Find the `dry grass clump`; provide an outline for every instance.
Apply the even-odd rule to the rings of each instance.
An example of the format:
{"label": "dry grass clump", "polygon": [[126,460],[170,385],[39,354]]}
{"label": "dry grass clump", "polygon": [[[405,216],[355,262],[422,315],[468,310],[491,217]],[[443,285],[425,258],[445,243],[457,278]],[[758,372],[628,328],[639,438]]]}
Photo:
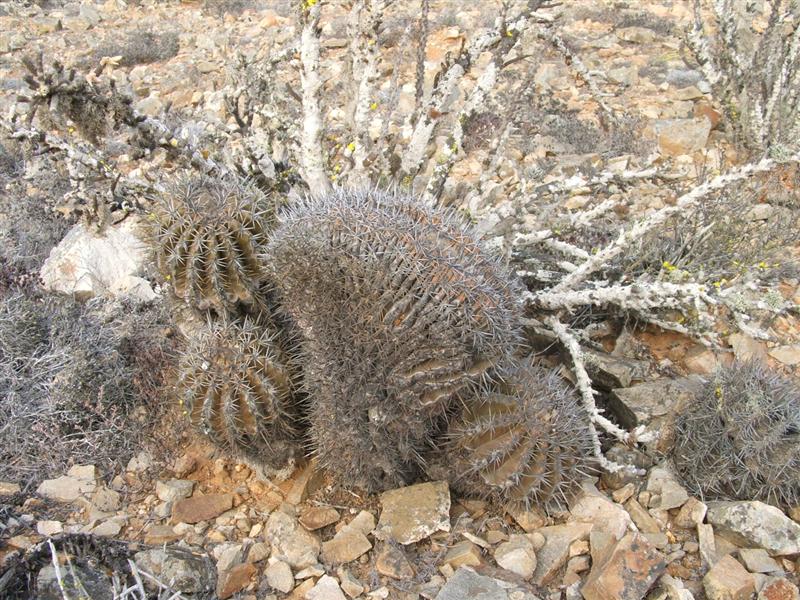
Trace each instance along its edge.
{"label": "dry grass clump", "polygon": [[97,47],[94,52],[95,59],[98,61],[104,57],[113,57],[120,56],[119,66],[128,67],[166,61],[177,55],[179,48],[179,39],[178,32],[170,30],[160,32],[142,28],[139,28],[126,32],[122,36],[116,35],[111,40],[106,40]]}

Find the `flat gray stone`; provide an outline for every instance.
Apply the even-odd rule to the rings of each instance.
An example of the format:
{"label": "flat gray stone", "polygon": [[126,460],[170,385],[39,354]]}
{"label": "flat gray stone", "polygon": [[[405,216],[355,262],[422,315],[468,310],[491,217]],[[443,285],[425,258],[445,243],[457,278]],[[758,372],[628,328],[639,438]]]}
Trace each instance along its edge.
{"label": "flat gray stone", "polygon": [[495,579],[480,575],[467,568],[460,568],[441,589],[434,600],[509,600],[508,594]]}
{"label": "flat gray stone", "polygon": [[800,525],[792,520],[776,507],[757,501],[708,502],[707,521],[712,524],[717,532],[729,537],[736,544],[742,546],[757,546],[763,548],[772,554],[780,556],[800,553]]}

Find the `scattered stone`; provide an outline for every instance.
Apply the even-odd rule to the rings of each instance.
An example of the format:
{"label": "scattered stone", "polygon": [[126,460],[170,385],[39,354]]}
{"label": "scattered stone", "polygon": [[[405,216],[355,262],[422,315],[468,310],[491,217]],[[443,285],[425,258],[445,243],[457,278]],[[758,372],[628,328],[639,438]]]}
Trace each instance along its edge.
{"label": "scattered stone", "polygon": [[580,573],[587,571],[590,567],[591,561],[589,556],[576,556],[571,558],[570,558],[567,564],[565,576],[562,582],[563,585],[568,587],[580,581]]}
{"label": "scattered stone", "polygon": [[414,571],[401,547],[390,543],[386,543],[378,550],[376,558],[376,570],[381,574],[394,579],[403,580],[410,580],[414,575]]}
{"label": "scattered stone", "polygon": [[217,570],[220,574],[231,569],[235,565],[243,562],[244,554],[243,544],[239,543],[231,543],[215,547],[213,553],[217,560]]}
{"label": "scattered stone", "polygon": [[668,510],[681,507],[689,498],[689,494],[678,481],[674,473],[660,467],[654,467],[649,473],[647,485],[647,490],[653,494],[653,498],[658,498],[657,502],[651,501],[648,507],[662,510]]}
{"label": "scattered stone", "polygon": [[36,529],[39,534],[46,536],[51,536],[59,534],[63,532],[63,525],[60,521],[48,520],[44,520],[42,521],[38,521],[36,525]]}
{"label": "scattered stone", "polygon": [[172,509],[172,522],[175,523],[183,522],[192,524],[213,519],[233,507],[233,496],[230,494],[208,494],[206,495],[198,495],[180,500],[174,503]]}
{"label": "scattered stone", "polygon": [[699,550],[701,558],[707,567],[711,567],[717,562],[717,555],[715,539],[712,525],[699,523],[697,527]]}
{"label": "scattered stone", "polygon": [[376,523],[374,515],[368,511],[361,510],[357,516],[341,529],[341,531],[350,530],[359,532],[365,535],[369,535],[375,528]]}
{"label": "scattered stone", "polygon": [[359,531],[350,529],[343,529],[335,535],[333,539],[322,543],[322,558],[327,564],[336,565],[351,562],[367,552],[372,548],[372,544],[366,536]]}
{"label": "scattered stone", "polygon": [[336,571],[339,578],[341,588],[348,597],[355,598],[363,593],[364,589],[365,589],[362,583],[347,570],[343,568],[340,568]]}
{"label": "scattered stone", "polygon": [[728,336],[728,342],[731,346],[733,350],[735,358],[739,361],[743,361],[754,360],[758,362],[766,362],[767,356],[765,345],[747,334],[741,333],[735,333]]}
{"label": "scattered stone", "polygon": [[313,588],[316,582],[314,579],[308,579],[299,584],[286,599],[291,600],[303,600],[307,598],[306,594]]}
{"label": "scattered stone", "polygon": [[612,497],[614,501],[620,504],[624,504],[628,499],[632,497],[635,492],[636,488],[633,483],[626,483],[623,487],[616,490],[612,492]]}
{"label": "scattered stone", "polygon": [[707,521],[715,526],[717,532],[729,536],[732,542],[742,546],[757,546],[765,549],[773,555],[790,555],[800,553],[800,525],[794,522],[776,507],[757,501],[745,501],[741,502],[712,502],[708,504]]}
{"label": "scattered stone", "polygon": [[[496,544],[500,542],[508,540],[508,536],[505,532],[498,530],[489,530],[486,535],[487,542],[492,545]],[[539,534],[541,538],[543,543],[544,538]]]}
{"label": "scattered stone", "polygon": [[285,561],[276,560],[267,565],[264,573],[270,587],[283,593],[287,593],[291,592],[294,586],[294,579],[291,568]]}
{"label": "scattered stone", "polygon": [[497,580],[478,574],[468,568],[459,568],[437,595],[434,600],[509,600],[509,595],[499,584]]}
{"label": "scattered stone", "polygon": [[619,505],[614,503],[595,489],[589,489],[577,498],[570,511],[573,520],[595,524],[595,530],[608,531],[617,539],[621,539],[625,534],[631,523],[631,516]]}
{"label": "scattered stone", "polygon": [[604,600],[610,598],[621,600],[641,600],[655,581],[665,571],[667,564],[664,555],[658,551],[640,534],[631,531],[615,547],[608,559],[602,565],[595,564],[592,569],[581,592],[586,600]]}
{"label": "scattered stone", "polygon": [[7,482],[0,481],[0,496],[7,496],[16,494],[21,492],[21,489],[19,485],[15,483]]}
{"label": "scattered stone", "polygon": [[217,593],[219,600],[226,600],[249,585],[252,577],[256,572],[256,567],[250,563],[242,563],[234,566],[229,570],[221,574],[218,582]]}
{"label": "scattered stone", "polygon": [[746,568],[752,573],[770,573],[779,572],[782,570],[779,564],[762,548],[741,548],[738,552],[740,558]]}
{"label": "scattered stone", "polygon": [[780,346],[769,350],[768,354],[773,358],[785,365],[793,366],[800,364],[800,344],[793,344],[795,345]]}
{"label": "scattered stone", "polygon": [[116,537],[121,532],[123,525],[118,519],[109,519],[96,526],[91,530],[91,534],[94,535],[104,537]]}
{"label": "scattered stone", "polygon": [[574,522],[561,525],[540,528],[538,532],[545,537],[545,545],[536,553],[537,565],[531,580],[537,585],[543,585],[549,582],[566,562],[569,555],[570,545],[576,540],[588,539],[589,534],[593,527],[592,523],[580,523]]}
{"label": "scattered stone", "polygon": [[500,544],[496,549],[494,553],[494,559],[499,566],[528,580],[534,573],[536,566],[536,555],[531,541],[524,535],[512,535],[509,541]]}
{"label": "scattered stone", "polygon": [[745,570],[740,563],[730,556],[725,556],[715,564],[703,579],[703,584],[708,600],[749,600],[755,592],[755,582],[753,576]]}
{"label": "scattered stone", "polygon": [[157,497],[164,502],[175,502],[190,497],[194,488],[195,482],[190,480],[173,479],[166,481],[157,481],[155,489]]}
{"label": "scattered stone", "polygon": [[[216,586],[216,570],[208,556],[201,552],[179,547],[156,548],[136,553],[134,557],[134,561],[138,568],[152,574],[161,581],[169,582],[172,590],[186,594],[200,594],[212,592]],[[145,587],[159,591],[153,582],[145,578]]]}
{"label": "scattered stone", "polygon": [[656,521],[648,511],[644,509],[638,501],[632,498],[625,505],[626,509],[633,521],[641,532],[648,533],[659,533],[661,529]]}
{"label": "scattered stone", "polygon": [[527,534],[547,525],[547,517],[537,510],[525,510],[514,503],[506,507],[506,511],[514,520]]}
{"label": "scattered stone", "polygon": [[311,460],[302,470],[296,478],[292,487],[286,497],[286,503],[294,505],[298,505],[307,499],[308,496],[321,487],[324,480],[322,472],[317,466],[316,460]]}
{"label": "scattered stone", "polygon": [[478,566],[482,564],[481,556],[481,552],[478,546],[467,540],[465,540],[457,543],[449,549],[444,558],[444,562],[449,565],[454,569],[464,566]]}
{"label": "scattered stone", "polygon": [[325,570],[320,564],[316,564],[299,571],[294,576],[296,580],[301,580],[311,578],[316,578],[321,576],[325,574]]}
{"label": "scattered stone", "polygon": [[689,155],[705,147],[711,130],[711,122],[705,117],[699,118],[658,120],[655,125],[658,139],[658,143],[661,154],[665,156],[672,156]]}
{"label": "scattered stone", "polygon": [[268,558],[270,551],[270,545],[264,542],[255,542],[250,548],[247,553],[247,562],[259,562]]}
{"label": "scattered stone", "polygon": [[674,523],[678,526],[687,529],[693,529],[698,525],[703,523],[707,512],[707,506],[702,502],[696,498],[690,497],[683,505],[674,519]]}
{"label": "scattered stone", "polygon": [[91,494],[96,487],[95,481],[84,480],[69,476],[62,476],[56,479],[44,480],[38,487],[36,493],[46,498],[61,502],[73,502],[85,494]]}
{"label": "scattered stone", "polygon": [[480,537],[475,535],[468,532],[462,532],[462,536],[468,540],[485,549],[490,549],[492,545],[487,541]]}
{"label": "scattered stone", "polygon": [[175,460],[172,470],[177,477],[181,478],[193,471],[197,463],[196,457],[188,454],[185,454]]}
{"label": "scattered stone", "polygon": [[339,512],[332,507],[309,507],[300,514],[299,521],[308,531],[313,531],[337,522],[340,518]]}
{"label": "scattered stone", "polygon": [[119,493],[104,486],[102,486],[97,488],[92,497],[92,503],[95,509],[107,512],[114,512],[120,508],[121,496]]}
{"label": "scattered stone", "polygon": [[301,569],[317,563],[317,559],[321,546],[320,542],[317,536],[307,531],[292,517],[280,511],[276,511],[270,514],[265,531],[265,536],[272,548],[272,557],[287,562],[292,568]]}
{"label": "scattered stone", "polygon": [[646,378],[650,367],[647,362],[620,357],[586,348],[582,348],[586,361],[586,368],[593,382],[602,389],[609,390],[616,388],[628,388],[633,381],[640,381]]}
{"label": "scattered stone", "polygon": [[392,539],[402,544],[410,544],[426,538],[438,531],[450,531],[449,513],[451,504],[448,483],[439,481],[414,485],[385,492],[381,495],[382,510],[375,536],[385,539]]}
{"label": "scattered stone", "polygon": [[346,600],[346,599],[336,579],[328,575],[324,575],[317,581],[316,585],[305,594],[306,600]]}
{"label": "scattered stone", "polygon": [[800,592],[795,584],[782,577],[774,577],[767,580],[760,590],[758,594],[757,600],[800,600]]}

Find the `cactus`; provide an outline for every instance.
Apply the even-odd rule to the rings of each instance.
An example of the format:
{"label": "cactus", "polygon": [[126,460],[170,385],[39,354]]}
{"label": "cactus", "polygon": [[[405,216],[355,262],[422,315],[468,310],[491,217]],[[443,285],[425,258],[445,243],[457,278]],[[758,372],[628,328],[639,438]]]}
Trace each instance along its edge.
{"label": "cactus", "polygon": [[430,476],[448,478],[455,489],[467,495],[479,495],[527,505],[537,503],[546,506],[563,506],[582,479],[594,470],[591,436],[588,421],[577,396],[555,372],[529,362],[504,369],[502,379],[489,385],[480,395],[468,401],[461,415],[450,423],[444,450],[432,464]]}
{"label": "cactus", "polygon": [[753,360],[720,369],[711,377],[692,403],[679,417],[676,424],[676,444],[674,455],[676,466],[689,488],[696,494],[710,498],[754,499],[783,506],[796,506],[800,500],[800,386]]}
{"label": "cactus", "polygon": [[327,470],[371,489],[404,484],[417,475],[423,463],[421,455],[457,397],[467,395],[499,365],[509,359],[518,344],[516,291],[503,267],[485,251],[475,235],[450,211],[430,208],[397,195],[339,191],[324,197],[302,201],[288,209],[269,243],[267,257],[283,305],[302,331],[305,386],[311,395],[311,436],[314,450]]}
{"label": "cactus", "polygon": [[212,324],[192,341],[182,361],[178,386],[178,395],[193,423],[221,448],[255,464],[273,469],[283,469],[296,457],[302,454],[302,401],[298,393],[298,371],[284,333],[279,332],[277,324],[262,318],[257,321],[246,317],[240,324],[226,319]]}
{"label": "cactus", "polygon": [[204,177],[187,178],[177,181],[157,204],[154,214],[156,223],[155,244],[159,268],[164,278],[170,281],[176,295],[201,310],[214,312],[219,315],[239,312],[241,308],[248,310],[263,310],[262,287],[266,278],[266,270],[259,258],[275,220],[275,207],[260,190],[249,182],[230,176],[213,179]]}

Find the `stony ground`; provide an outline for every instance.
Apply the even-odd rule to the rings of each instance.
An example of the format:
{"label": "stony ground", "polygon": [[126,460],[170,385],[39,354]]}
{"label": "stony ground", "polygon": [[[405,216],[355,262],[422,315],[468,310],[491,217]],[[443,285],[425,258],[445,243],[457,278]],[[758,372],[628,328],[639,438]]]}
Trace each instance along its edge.
{"label": "stony ground", "polygon": [[[563,511],[552,514],[454,497],[443,482],[423,483],[372,497],[333,486],[312,464],[301,465],[285,480],[265,478],[192,437],[177,439],[172,460],[144,452],[132,458],[125,472],[110,475],[80,464],[58,479],[47,480],[28,498],[13,484],[0,484],[3,505],[0,559],[5,560],[55,534],[83,532],[131,542],[137,568],[190,598],[290,598],[316,600],[348,598],[529,599],[746,599],[797,599],[800,568],[800,506],[786,513],[760,502],[704,502],[688,493],[662,458],[668,447],[611,450],[648,470],[640,477],[603,476],[586,487]],[[0,16],[0,72],[6,105],[20,85],[19,55],[40,48],[73,64],[93,64],[103,56],[164,53],[145,65],[118,59],[117,76],[137,93],[139,110],[159,115],[165,106],[202,113],[208,120],[226,121],[222,90],[232,50],[253,48],[266,37],[278,43],[294,36],[293,20],[283,4],[226,13],[194,2],[133,5],[113,1],[13,12]],[[719,115],[708,100],[709,85],[682,58],[679,34],[690,17],[690,2],[627,2],[625,9],[598,0],[574,6],[566,31],[588,65],[604,67],[609,105],[638,114],[645,122],[640,146],[618,161],[626,166],[652,150],[674,161],[676,177],[690,177],[721,162],[717,148]],[[652,330],[612,332],[600,341],[610,354],[597,354],[592,377],[626,427],[641,424],[668,430],[674,411],[698,375],[710,373],[718,364],[755,355],[790,373],[800,364],[800,330],[792,319],[783,317],[772,323],[773,340],[764,343],[738,333],[726,337],[728,348],[713,351],[685,337]],[[427,58],[432,67],[487,18],[478,2],[433,2],[435,19]],[[522,164],[548,156],[561,161],[559,174],[595,158],[586,128],[583,137],[517,140]],[[561,57],[544,55],[535,78],[541,92],[562,99],[580,118],[587,106],[585,90],[577,88]],[[662,206],[673,198],[669,189],[651,188],[629,207],[634,216]],[[345,43],[343,24],[333,18],[323,32],[331,66]],[[477,153],[472,153],[454,169],[465,183],[475,182],[483,166]],[[468,207],[488,232],[499,223],[487,207]],[[54,571],[42,572],[42,597],[59,598]],[[783,296],[800,303],[800,284],[789,279],[780,285]],[[145,166],[131,161],[130,168],[156,168],[165,158],[156,153]],[[577,193],[566,200],[566,209],[579,208],[588,198]],[[125,35],[142,30],[156,31],[156,38],[131,37],[131,48]],[[695,152],[705,148],[705,165],[698,165]]]}

